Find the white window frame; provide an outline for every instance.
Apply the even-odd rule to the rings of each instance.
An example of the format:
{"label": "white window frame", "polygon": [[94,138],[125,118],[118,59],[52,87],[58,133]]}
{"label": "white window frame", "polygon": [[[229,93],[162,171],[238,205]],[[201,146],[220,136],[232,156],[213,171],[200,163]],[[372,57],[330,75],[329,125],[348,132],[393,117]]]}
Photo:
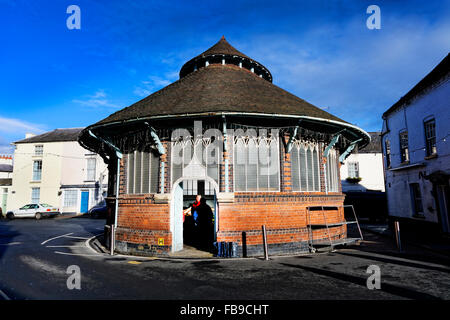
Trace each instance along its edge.
{"label": "white window frame", "polygon": [[[93,157],[91,158],[87,158],[86,161],[86,181],[95,181],[96,177],[96,169],[97,159]],[[92,164],[93,162],[93,168],[91,167],[90,169],[90,163]]]}
{"label": "white window frame", "polygon": [[34,148],[34,156],[41,156],[43,155],[43,151],[44,145],[35,145]]}
{"label": "white window frame", "polygon": [[[292,148],[290,152],[291,156],[291,187],[293,192],[321,192],[320,169],[320,161],[319,144],[303,141],[296,140],[293,144]],[[293,180],[294,178],[292,175],[292,152],[294,151],[298,153],[298,170],[299,174],[298,181],[299,188],[294,190]],[[301,147],[305,153],[305,169],[306,179],[305,177],[306,185],[306,189],[302,189],[302,173],[300,169],[300,151]],[[314,150],[317,154],[317,162],[312,164],[315,165],[318,174],[316,182],[316,178],[314,170],[311,171],[312,182],[309,178],[309,172],[308,149],[311,153],[311,160],[310,161],[314,162]],[[314,189],[309,190],[311,181]]]}
{"label": "white window frame", "polygon": [[[34,187],[32,188],[31,189],[31,203],[36,204],[38,204],[40,201],[40,187]],[[36,200],[36,194],[35,196],[34,192],[37,191],[37,201],[34,201],[35,198]]]}
{"label": "white window frame", "polygon": [[[271,140],[270,145],[275,143],[276,147],[276,156],[278,168],[278,184],[278,188],[275,190],[259,190],[259,156],[258,157],[256,172],[257,172],[256,187],[257,190],[248,190],[248,182],[247,167],[248,163],[246,163],[245,174],[245,190],[236,190],[236,158],[235,148],[240,139],[241,140],[248,155],[247,149],[249,145],[248,143],[250,139],[257,140],[252,137],[248,137],[236,136],[233,140],[232,150],[233,166],[233,191],[236,192],[248,193],[255,192],[281,192],[281,175],[282,173],[280,169],[280,145],[278,136],[274,137],[270,137]],[[263,144],[267,143],[263,141],[259,141],[259,143],[255,143],[259,155],[259,148],[258,150],[260,144]],[[267,175],[268,183],[270,189],[270,175]],[[247,140],[247,143],[244,141]],[[267,149],[270,150],[270,147]]]}
{"label": "white window frame", "polygon": [[[149,153],[148,169],[148,193],[152,194],[154,193],[158,193],[159,185],[156,185],[152,193],[152,169],[156,169],[152,167],[152,160],[154,156],[151,151],[146,152],[138,151],[133,151],[133,152],[126,154],[127,159],[126,164],[127,179],[126,180],[126,194],[147,194],[143,192],[144,188],[144,181],[143,176],[144,172],[143,168],[144,160],[143,154]],[[130,188],[130,180],[131,174],[130,161],[130,157],[133,153],[133,170],[132,174],[133,176],[133,180],[132,191]],[[137,165],[137,156],[138,152],[140,154],[139,158],[140,164],[140,172],[138,173],[136,171]],[[160,161],[159,157],[155,163],[157,167],[157,177],[156,181],[158,181]],[[139,182],[139,193],[136,193],[137,187],[136,181],[137,174],[139,174],[140,181]]]}
{"label": "white window frame", "polygon": [[[79,190],[77,189],[67,189],[65,190],[64,191],[64,197],[63,206],[66,207],[77,207],[78,205]],[[71,202],[68,204],[67,202],[70,197]],[[70,192],[72,195],[69,197],[68,198]]]}
{"label": "white window frame", "polygon": [[[41,181],[42,179],[42,160],[33,160],[32,171],[32,181]],[[36,163],[40,163],[40,167],[39,164],[36,169],[35,166]]]}

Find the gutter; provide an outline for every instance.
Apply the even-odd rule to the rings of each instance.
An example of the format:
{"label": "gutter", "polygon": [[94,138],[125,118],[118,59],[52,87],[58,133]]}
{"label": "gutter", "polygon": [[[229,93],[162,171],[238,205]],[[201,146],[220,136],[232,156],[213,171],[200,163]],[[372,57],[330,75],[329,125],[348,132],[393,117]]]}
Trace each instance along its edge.
{"label": "gutter", "polygon": [[[172,118],[188,117],[209,116],[240,116],[271,117],[275,117],[293,119],[300,119],[309,120],[313,122],[324,122],[336,126],[350,128],[360,133],[370,141],[370,136],[367,132],[360,128],[354,125],[335,120],[306,116],[295,115],[277,114],[258,113],[250,112],[202,112],[200,113],[195,113],[175,114],[155,116],[151,116],[120,121],[116,121],[103,124],[96,125],[94,124],[91,129],[114,125],[115,124],[121,124],[131,122],[141,121],[148,120],[154,120]],[[347,131],[355,136],[355,137],[360,138],[358,135],[348,130]]]}

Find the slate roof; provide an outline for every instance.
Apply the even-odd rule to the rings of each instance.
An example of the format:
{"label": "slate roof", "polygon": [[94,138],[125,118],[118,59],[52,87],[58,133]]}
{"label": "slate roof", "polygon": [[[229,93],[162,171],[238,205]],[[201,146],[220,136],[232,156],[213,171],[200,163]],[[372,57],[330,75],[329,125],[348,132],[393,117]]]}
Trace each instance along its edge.
{"label": "slate roof", "polygon": [[404,105],[410,104],[413,99],[417,96],[421,94],[435,84],[443,79],[448,79],[450,76],[450,52],[434,69],[419,82],[404,96],[400,99],[385,112],[383,114],[383,120],[389,114],[396,110]]}
{"label": "slate roof", "polygon": [[381,132],[368,132],[369,136],[370,134],[371,139],[370,143],[365,146],[365,147],[358,149],[358,153],[382,153],[382,147]]}
{"label": "slate roof", "polygon": [[84,128],[66,128],[64,129],[57,129],[32,137],[24,139],[14,142],[14,144],[29,143],[39,143],[52,142],[73,141],[77,141],[78,136]]}
{"label": "slate roof", "polygon": [[308,116],[345,122],[337,117],[284,90],[251,72],[233,65],[226,65],[214,64],[189,74],[177,81],[126,108],[119,111],[100,121],[94,125],[139,118],[166,115],[183,115],[195,113],[236,112],[295,115]]}

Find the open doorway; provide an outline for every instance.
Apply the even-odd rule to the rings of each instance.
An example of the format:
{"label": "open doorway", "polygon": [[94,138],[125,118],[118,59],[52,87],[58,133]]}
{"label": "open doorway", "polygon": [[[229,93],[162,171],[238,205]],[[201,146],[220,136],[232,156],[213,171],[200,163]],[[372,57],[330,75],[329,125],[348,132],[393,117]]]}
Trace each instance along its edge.
{"label": "open doorway", "polygon": [[217,184],[211,179],[181,179],[174,186],[172,200],[173,234],[173,252],[180,251],[202,251],[210,253],[214,253],[214,248],[213,244],[216,239],[218,209],[216,195]]}

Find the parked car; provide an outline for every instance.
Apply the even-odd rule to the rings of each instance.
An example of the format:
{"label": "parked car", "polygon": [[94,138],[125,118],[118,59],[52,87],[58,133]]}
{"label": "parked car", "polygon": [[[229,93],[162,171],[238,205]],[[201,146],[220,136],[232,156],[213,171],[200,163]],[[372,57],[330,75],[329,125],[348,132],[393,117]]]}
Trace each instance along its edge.
{"label": "parked car", "polygon": [[93,218],[106,218],[107,214],[107,207],[105,202],[103,202],[91,208],[88,212],[89,216]]}
{"label": "parked car", "polygon": [[21,218],[25,218],[29,217],[34,218],[38,220],[44,217],[56,216],[61,214],[59,208],[43,203],[37,204],[28,204],[16,210],[8,211],[6,216],[8,219]]}

